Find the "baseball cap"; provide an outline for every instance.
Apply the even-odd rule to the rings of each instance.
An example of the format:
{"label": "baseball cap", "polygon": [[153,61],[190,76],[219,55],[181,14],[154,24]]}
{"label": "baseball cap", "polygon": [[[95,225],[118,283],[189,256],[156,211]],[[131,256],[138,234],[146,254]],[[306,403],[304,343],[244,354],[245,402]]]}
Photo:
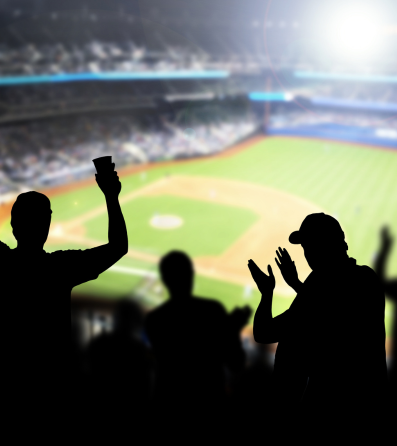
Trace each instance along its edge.
{"label": "baseball cap", "polygon": [[338,221],[332,216],[322,213],[314,213],[307,216],[303,221],[298,231],[294,231],[289,238],[290,243],[295,244],[302,244],[318,240],[325,241],[344,241],[345,235]]}

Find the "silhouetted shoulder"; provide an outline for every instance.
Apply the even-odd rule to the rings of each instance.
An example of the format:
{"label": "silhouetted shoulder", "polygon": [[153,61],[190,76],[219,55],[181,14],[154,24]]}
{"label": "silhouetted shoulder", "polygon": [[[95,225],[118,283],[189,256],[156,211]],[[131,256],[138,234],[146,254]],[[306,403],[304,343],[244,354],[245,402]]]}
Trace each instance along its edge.
{"label": "silhouetted shoulder", "polygon": [[226,315],[224,307],[218,302],[214,300],[205,298],[196,297],[192,297],[182,302],[174,302],[170,300],[160,305],[148,314],[147,319],[148,320],[155,318],[161,317],[170,311],[173,312],[177,308],[185,306],[190,306],[196,308],[200,310],[207,311],[212,314]]}
{"label": "silhouetted shoulder", "polygon": [[360,277],[368,283],[378,287],[381,288],[381,283],[379,277],[374,270],[370,267],[366,265],[357,265],[356,267],[358,272],[359,272]]}
{"label": "silhouetted shoulder", "polygon": [[197,305],[199,305],[215,313],[223,314],[227,314],[222,304],[219,302],[212,299],[197,297],[196,296],[192,298],[193,302]]}
{"label": "silhouetted shoulder", "polygon": [[4,243],[0,241],[0,253],[5,252],[11,251],[11,248],[7,245]]}
{"label": "silhouetted shoulder", "polygon": [[0,241],[0,255],[4,255],[9,253],[11,250],[11,248],[7,245],[4,243]]}
{"label": "silhouetted shoulder", "polygon": [[151,319],[156,318],[163,313],[166,313],[170,304],[170,301],[166,301],[159,305],[148,313],[146,317],[146,321],[150,320]]}
{"label": "silhouetted shoulder", "polygon": [[358,288],[357,291],[358,291],[356,299],[359,299],[360,303],[359,307],[356,308],[356,312],[365,313],[367,318],[374,318],[376,314],[381,317],[382,321],[385,307],[385,295],[383,286],[378,276],[372,268],[365,266],[356,266],[356,278],[355,282]]}
{"label": "silhouetted shoulder", "polygon": [[172,312],[172,307],[170,301],[166,301],[155,308],[148,313],[145,319],[144,326],[145,324],[145,329],[150,338],[152,337],[154,332],[157,331],[157,327],[163,322],[161,321],[168,319],[168,317]]}
{"label": "silhouetted shoulder", "polygon": [[68,282],[75,286],[88,281],[96,279],[100,273],[101,269],[96,260],[95,250],[88,249],[86,250],[60,250],[48,254],[51,264],[54,264],[60,268],[62,268],[62,272],[67,278]]}
{"label": "silhouetted shoulder", "polygon": [[378,277],[374,270],[370,267],[366,265],[356,265],[356,267],[360,269],[360,271],[364,274],[368,274],[370,276],[378,278],[376,277]]}

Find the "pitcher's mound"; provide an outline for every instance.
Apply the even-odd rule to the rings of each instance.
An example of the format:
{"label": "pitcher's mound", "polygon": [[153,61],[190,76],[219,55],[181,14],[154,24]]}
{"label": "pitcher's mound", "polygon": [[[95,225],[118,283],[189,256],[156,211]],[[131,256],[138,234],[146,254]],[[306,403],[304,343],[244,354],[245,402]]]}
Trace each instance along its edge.
{"label": "pitcher's mound", "polygon": [[150,220],[150,225],[156,229],[167,230],[175,229],[183,225],[183,219],[178,216],[172,215],[154,215]]}
{"label": "pitcher's mound", "polygon": [[297,267],[300,280],[305,280],[311,270],[307,263],[301,245],[292,245],[288,242],[288,238],[291,233],[299,228],[304,218],[309,214],[324,211],[316,205],[293,194],[264,186],[250,183],[218,178],[178,175],[163,181],[153,184],[147,195],[173,195],[248,209],[258,214],[258,220],[224,252],[217,256],[202,256],[194,259],[195,269],[199,274],[221,280],[238,284],[244,286],[249,285],[256,288],[247,266],[248,259],[252,259],[266,272],[268,263],[272,265],[276,280],[276,294],[287,297],[294,294],[293,290],[285,283],[278,268],[275,263],[276,251],[278,247],[287,248]]}

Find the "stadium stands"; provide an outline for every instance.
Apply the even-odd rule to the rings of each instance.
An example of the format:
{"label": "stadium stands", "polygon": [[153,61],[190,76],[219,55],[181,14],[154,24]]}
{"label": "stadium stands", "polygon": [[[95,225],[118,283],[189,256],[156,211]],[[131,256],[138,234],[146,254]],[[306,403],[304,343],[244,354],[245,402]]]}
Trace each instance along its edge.
{"label": "stadium stands", "polygon": [[24,187],[39,187],[65,183],[93,174],[94,170],[91,160],[108,153],[112,153],[118,166],[136,163],[192,157],[217,153],[237,141],[252,134],[259,126],[253,115],[245,115],[224,109],[221,115],[213,109],[206,109],[206,120],[202,120],[199,106],[190,116],[189,127],[182,126],[169,116],[158,116],[150,112],[140,117],[120,114],[115,116],[79,116],[54,120],[45,120],[7,126],[0,128],[0,163],[4,183],[2,187],[3,192]]}
{"label": "stadium stands", "polygon": [[208,68],[214,69],[214,64],[206,65],[206,58],[199,53],[191,54],[176,48],[170,48],[166,51],[152,55],[144,48],[138,47],[131,41],[120,43],[104,42],[94,40],[81,46],[60,43],[43,45],[27,44],[16,47],[0,46],[0,67],[2,76],[9,76],[72,73],[125,72],[156,71],[191,70],[202,70]]}
{"label": "stadium stands", "polygon": [[[0,0],[0,187],[0,204],[14,200],[16,194],[27,189],[42,189],[94,176],[93,158],[111,154],[118,167],[214,155],[263,128],[268,135],[275,134],[327,138],[397,147],[397,121],[393,117],[397,101],[395,49],[391,46],[391,56],[355,64],[337,61],[322,51],[313,51],[312,38],[303,32],[308,26],[295,16],[297,7],[278,9],[273,1],[274,16],[268,18],[262,1],[247,0],[237,15],[235,1],[218,8],[206,7],[199,13],[185,12],[180,4],[210,4],[203,2],[175,2],[161,10],[160,3],[90,0],[69,0],[68,5],[56,8],[54,0]],[[176,445],[186,426],[177,417],[183,415],[194,435],[211,444],[212,426],[228,435],[217,443],[255,438],[263,439],[280,424],[284,431],[296,432],[283,413],[274,414],[270,404],[275,344],[268,347],[253,342],[252,329],[246,327],[241,337],[247,359],[245,370],[226,370],[222,389],[225,405],[222,411],[215,406],[214,422],[210,420],[208,407],[198,411],[192,396],[199,388],[196,381],[188,382],[183,391],[189,404],[173,412],[172,393],[165,411],[156,409],[156,390],[161,374],[155,364],[156,353],[143,328],[143,310],[125,300],[117,311],[115,303],[118,297],[109,283],[111,297],[106,322],[98,309],[105,304],[89,298],[87,306],[72,310],[71,355],[71,425],[81,427],[87,422],[89,440],[100,439],[108,427],[114,439],[118,431],[136,440],[140,431],[150,440],[172,440]],[[255,183],[263,176],[276,191],[291,194],[325,207],[332,206],[332,188],[327,187],[328,202],[315,199],[317,195],[301,197],[296,184],[288,188],[284,178],[296,175],[296,168],[286,171],[281,157],[271,157],[282,148],[267,145],[268,139],[248,161],[262,168],[257,155],[261,149],[266,169],[255,174]],[[191,346],[190,338],[182,350],[180,327],[187,322],[181,319],[181,326],[175,324],[175,358],[180,360],[181,377],[193,369],[185,357],[196,355],[198,349]],[[375,200],[368,200],[361,222],[372,231],[376,225],[365,221]],[[148,247],[141,251],[134,246],[143,265],[153,254]],[[315,189],[319,178],[309,175],[309,167],[300,174],[312,180],[311,189]],[[348,207],[358,214],[363,206],[358,199]],[[132,316],[121,331],[119,314]],[[320,142],[313,150],[328,152],[327,143]],[[259,92],[257,99],[266,103],[249,102],[251,92]],[[220,281],[214,289],[230,297]],[[383,194],[388,189],[379,176],[379,189]],[[357,187],[364,188],[363,176],[357,176]],[[319,438],[323,441],[329,433],[324,430]],[[336,174],[332,179],[332,186],[339,182]],[[26,364],[32,367],[39,371],[40,364]],[[278,214],[277,205],[268,209]],[[208,344],[219,345],[212,337]],[[86,327],[87,337],[79,336]],[[352,228],[355,224],[352,217],[348,223]],[[165,431],[164,420],[171,422]],[[363,370],[357,364],[356,375]],[[207,406],[213,402],[209,394]],[[337,431],[337,415],[333,427]],[[248,284],[247,297],[252,291]]]}

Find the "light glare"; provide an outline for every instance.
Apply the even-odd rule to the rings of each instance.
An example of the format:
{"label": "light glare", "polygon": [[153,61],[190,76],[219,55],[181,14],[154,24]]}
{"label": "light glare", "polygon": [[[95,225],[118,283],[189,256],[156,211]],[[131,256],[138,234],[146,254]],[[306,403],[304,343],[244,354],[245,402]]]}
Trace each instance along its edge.
{"label": "light glare", "polygon": [[331,31],[331,41],[334,48],[338,53],[347,57],[357,57],[370,56],[380,49],[382,30],[382,25],[380,19],[374,11],[366,10],[345,10],[340,13],[333,24]]}

